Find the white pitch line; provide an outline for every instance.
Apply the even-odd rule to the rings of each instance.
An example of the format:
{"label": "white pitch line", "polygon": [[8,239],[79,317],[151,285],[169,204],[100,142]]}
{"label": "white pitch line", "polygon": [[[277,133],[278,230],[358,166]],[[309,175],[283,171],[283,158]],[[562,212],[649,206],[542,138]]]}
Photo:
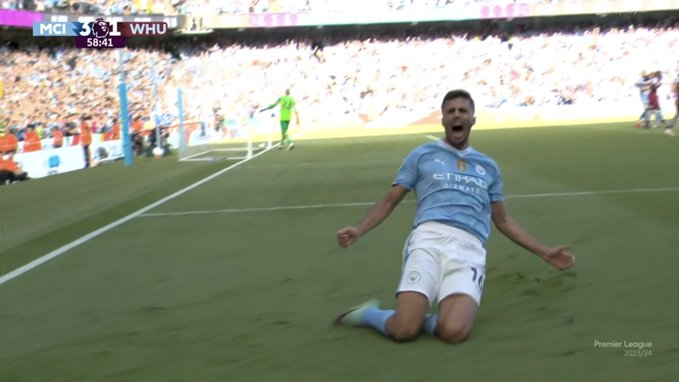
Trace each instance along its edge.
{"label": "white pitch line", "polygon": [[[316,204],[306,205],[281,206],[267,207],[243,208],[211,210],[203,210],[172,212],[147,213],[139,216],[142,217],[184,216],[189,215],[214,214],[261,212],[267,212],[291,210],[330,208],[361,207],[374,205],[376,202],[352,202],[350,203]],[[517,199],[540,198],[578,196],[633,193],[654,192],[664,192],[679,191],[679,187],[668,187],[664,188],[630,189],[591,191],[554,193],[542,193],[511,195],[506,196],[506,199]],[[401,203],[413,203],[413,200],[406,200]]]}
{"label": "white pitch line", "polygon": [[576,192],[554,193],[538,193],[534,194],[512,195],[505,197],[509,199],[528,198],[554,197],[573,196],[583,196],[594,195],[615,194],[636,193],[659,192],[664,192],[679,191],[679,187],[666,187],[664,188],[649,188],[629,189],[611,190],[589,191]]}
{"label": "white pitch line", "polygon": [[426,135],[426,137],[432,140],[440,140],[441,138],[442,137],[438,137],[431,135]]}
{"label": "white pitch line", "polygon": [[270,169],[283,168],[285,169],[301,167],[316,167],[316,166],[325,168],[334,167],[349,167],[386,164],[397,166],[400,164],[400,161],[391,159],[377,159],[375,160],[367,160],[359,162],[349,161],[351,162],[335,162],[337,161],[319,162],[293,163],[287,164],[252,164],[247,166],[247,169]]}
{"label": "white pitch line", "polygon": [[87,234],[40,257],[4,275],[0,276],[0,285],[13,279],[74,248],[98,236],[131,220],[158,206],[183,194],[246,162],[255,158],[271,149],[267,149],[247,159],[220,170],[213,174],[166,197],[157,201],[130,214],[107,225]]}
{"label": "white pitch line", "polygon": [[369,206],[375,204],[375,202],[354,202],[352,203],[322,204],[286,206],[252,208],[228,209],[212,210],[202,210],[178,212],[158,213],[148,213],[139,216],[142,217],[174,216],[190,215],[211,214],[233,213],[254,212],[265,212],[287,210],[317,209],[326,208],[356,207],[361,206]]}

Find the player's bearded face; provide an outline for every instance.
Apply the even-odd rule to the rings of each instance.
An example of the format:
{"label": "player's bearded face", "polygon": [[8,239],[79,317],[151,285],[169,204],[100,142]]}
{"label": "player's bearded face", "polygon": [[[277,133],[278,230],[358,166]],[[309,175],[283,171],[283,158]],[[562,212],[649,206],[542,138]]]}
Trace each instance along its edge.
{"label": "player's bearded face", "polygon": [[468,140],[471,129],[475,122],[474,111],[469,100],[462,98],[456,98],[446,102],[442,109],[442,124],[444,128],[447,142],[459,150],[465,149],[468,145]]}

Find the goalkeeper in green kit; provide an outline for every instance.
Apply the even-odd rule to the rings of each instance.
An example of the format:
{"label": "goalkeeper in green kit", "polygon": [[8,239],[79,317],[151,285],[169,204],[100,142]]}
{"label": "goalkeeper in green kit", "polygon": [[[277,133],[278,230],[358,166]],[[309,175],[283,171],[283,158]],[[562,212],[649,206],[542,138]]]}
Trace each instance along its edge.
{"label": "goalkeeper in green kit", "polygon": [[294,145],[288,133],[288,130],[291,119],[291,114],[294,108],[296,125],[299,125],[299,116],[295,107],[296,103],[293,97],[290,96],[290,90],[287,89],[284,96],[279,97],[276,102],[259,111],[262,112],[271,109],[280,104],[280,117],[281,139],[279,149],[282,149],[285,144],[287,144],[287,150],[293,149]]}

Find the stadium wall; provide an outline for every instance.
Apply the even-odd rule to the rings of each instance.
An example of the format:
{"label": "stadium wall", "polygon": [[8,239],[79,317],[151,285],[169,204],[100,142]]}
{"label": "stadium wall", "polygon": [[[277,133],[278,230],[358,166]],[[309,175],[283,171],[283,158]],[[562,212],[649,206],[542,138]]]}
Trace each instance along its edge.
{"label": "stadium wall", "polygon": [[[59,148],[53,148],[51,145],[51,139],[47,140],[43,140],[43,146],[42,150],[23,153],[23,152],[15,154],[13,158],[23,170],[27,172],[31,178],[39,178],[51,175],[73,171],[85,168],[85,163],[84,150],[77,140],[66,137],[64,146]],[[93,134],[92,144],[90,145],[91,161],[91,166],[95,166],[99,164],[115,160],[123,157],[122,140],[117,140],[103,141],[103,134]]]}

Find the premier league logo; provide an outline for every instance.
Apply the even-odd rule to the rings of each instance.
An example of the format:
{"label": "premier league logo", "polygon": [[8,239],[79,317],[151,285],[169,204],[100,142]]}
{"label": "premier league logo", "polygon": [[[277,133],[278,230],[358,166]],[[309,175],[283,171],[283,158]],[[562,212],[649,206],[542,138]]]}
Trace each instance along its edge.
{"label": "premier league logo", "polygon": [[86,24],[80,24],[79,36],[76,39],[76,46],[80,48],[117,48],[125,46],[125,39],[118,30],[117,27],[118,23],[111,24],[103,18],[97,18],[96,20]]}
{"label": "premier league logo", "polygon": [[109,33],[109,26],[107,22],[102,18],[97,18],[95,22],[92,24],[92,28],[95,36],[97,38],[104,38],[108,37]]}

